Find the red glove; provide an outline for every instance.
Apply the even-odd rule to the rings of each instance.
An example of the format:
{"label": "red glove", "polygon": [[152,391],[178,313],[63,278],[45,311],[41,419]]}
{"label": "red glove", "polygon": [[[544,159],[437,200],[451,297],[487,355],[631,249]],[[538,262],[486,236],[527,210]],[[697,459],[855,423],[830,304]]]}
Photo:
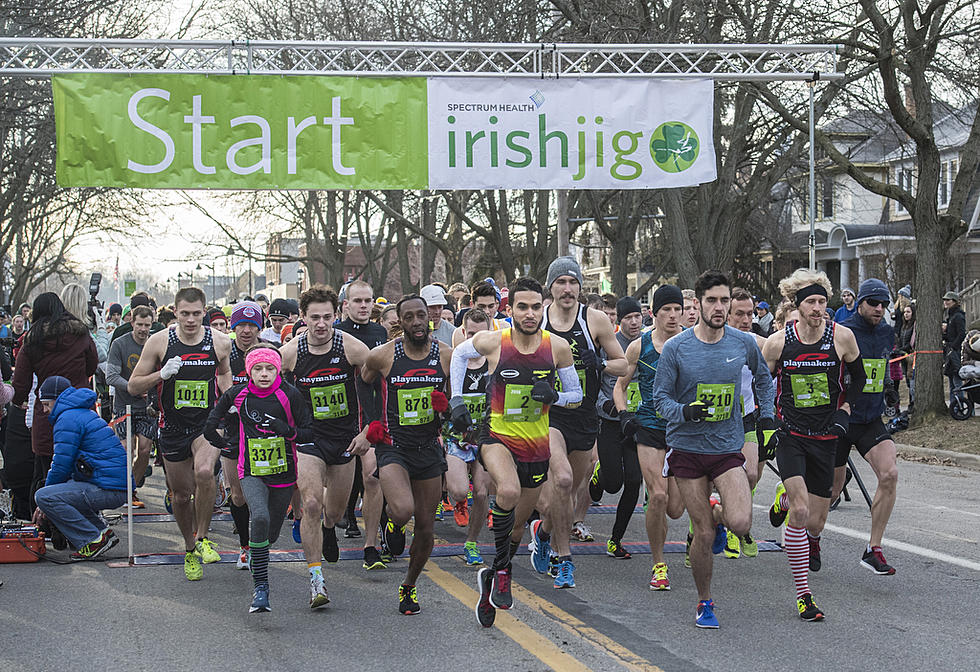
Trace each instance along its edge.
{"label": "red glove", "polygon": [[435,412],[440,413],[446,412],[449,408],[448,401],[444,393],[438,390],[432,390],[431,397],[432,407]]}
{"label": "red glove", "polygon": [[372,444],[390,444],[390,438],[381,421],[376,420],[369,424],[366,436],[367,440]]}

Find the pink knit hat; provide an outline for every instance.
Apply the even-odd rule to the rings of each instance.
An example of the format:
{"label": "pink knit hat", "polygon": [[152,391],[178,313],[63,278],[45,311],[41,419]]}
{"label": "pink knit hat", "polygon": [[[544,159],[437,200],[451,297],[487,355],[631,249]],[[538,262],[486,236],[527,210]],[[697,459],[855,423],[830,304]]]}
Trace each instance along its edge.
{"label": "pink knit hat", "polygon": [[14,388],[10,385],[6,383],[0,383],[0,406],[3,406],[11,402],[14,395]]}
{"label": "pink knit hat", "polygon": [[276,368],[277,374],[281,369],[281,357],[278,351],[272,348],[263,347],[249,351],[246,355],[246,371],[251,372],[251,370],[257,363],[270,363]]}

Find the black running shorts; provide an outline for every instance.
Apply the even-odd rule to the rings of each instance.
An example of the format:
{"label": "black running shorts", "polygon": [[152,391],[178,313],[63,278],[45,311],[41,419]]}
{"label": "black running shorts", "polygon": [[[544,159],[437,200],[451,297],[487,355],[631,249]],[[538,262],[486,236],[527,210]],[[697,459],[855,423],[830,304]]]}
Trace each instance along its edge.
{"label": "black running shorts", "polygon": [[347,464],[355,457],[351,454],[345,455],[354,436],[342,436],[332,439],[328,439],[318,436],[314,436],[314,442],[309,444],[297,444],[296,448],[297,452],[314,456],[322,460],[329,466]]}
{"label": "black running shorts", "polygon": [[809,493],[819,497],[830,498],[832,492],[835,442],[833,439],[818,439],[796,435],[784,430],[779,430],[776,460],[782,481],[794,476],[803,476]]}
{"label": "black running shorts", "polygon": [[834,467],[845,467],[852,446],[857,448],[859,453],[863,458],[874,447],[882,442],[893,438],[880,419],[867,423],[851,423],[845,436],[838,440]]}
{"label": "black running shorts", "polygon": [[396,464],[407,470],[410,480],[424,480],[439,477],[447,471],[446,453],[443,447],[436,439],[431,442],[421,446],[403,447],[378,444],[375,448],[378,472],[385,466],[392,464]]}

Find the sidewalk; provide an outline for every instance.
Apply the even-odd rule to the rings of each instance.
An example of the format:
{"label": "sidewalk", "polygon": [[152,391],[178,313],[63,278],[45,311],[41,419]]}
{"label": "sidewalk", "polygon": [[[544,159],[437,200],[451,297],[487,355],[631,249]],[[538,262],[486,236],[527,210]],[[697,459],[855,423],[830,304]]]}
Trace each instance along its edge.
{"label": "sidewalk", "polygon": [[897,453],[900,458],[951,466],[980,471],[980,455],[954,451],[942,450],[904,444],[896,442]]}

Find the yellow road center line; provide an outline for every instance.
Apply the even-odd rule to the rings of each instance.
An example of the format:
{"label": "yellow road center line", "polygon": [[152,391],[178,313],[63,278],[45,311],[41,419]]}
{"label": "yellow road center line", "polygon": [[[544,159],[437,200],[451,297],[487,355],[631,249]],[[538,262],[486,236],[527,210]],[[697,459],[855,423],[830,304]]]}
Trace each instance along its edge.
{"label": "yellow road center line", "polygon": [[565,629],[571,633],[585,640],[604,653],[615,659],[622,665],[635,672],[663,672],[663,670],[597,630],[587,625],[579,619],[552,603],[512,581],[511,588],[514,597],[538,612],[552,617]]}
{"label": "yellow road center line", "polygon": [[[543,663],[554,670],[564,672],[592,672],[590,668],[574,657],[563,651],[554,643],[538,633],[532,628],[505,611],[498,610],[494,626]],[[475,590],[453,575],[439,567],[432,561],[426,564],[425,573],[441,588],[471,609],[478,601],[480,596]]]}

